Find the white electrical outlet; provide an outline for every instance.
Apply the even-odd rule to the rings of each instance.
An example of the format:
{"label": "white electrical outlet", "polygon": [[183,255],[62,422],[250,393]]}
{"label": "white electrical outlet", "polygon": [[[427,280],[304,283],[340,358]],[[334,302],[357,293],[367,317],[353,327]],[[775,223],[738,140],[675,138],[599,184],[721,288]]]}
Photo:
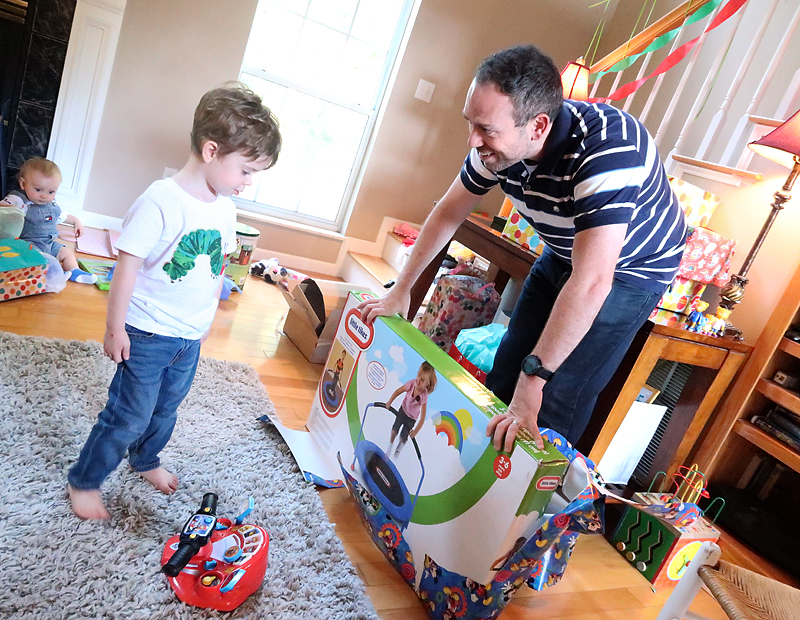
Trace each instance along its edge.
{"label": "white electrical outlet", "polygon": [[422,79],[420,79],[419,83],[414,96],[416,98],[429,103],[430,102],[435,88],[435,84]]}
{"label": "white electrical outlet", "polygon": [[164,170],[163,177],[161,178],[167,178],[172,176],[177,173],[177,169],[169,167],[165,167]]}

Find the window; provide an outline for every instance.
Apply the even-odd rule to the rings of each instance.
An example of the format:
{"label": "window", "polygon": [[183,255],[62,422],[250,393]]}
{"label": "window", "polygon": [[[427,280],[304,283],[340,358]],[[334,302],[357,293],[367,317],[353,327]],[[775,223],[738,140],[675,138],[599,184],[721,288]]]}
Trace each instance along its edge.
{"label": "window", "polygon": [[330,229],[338,229],[348,203],[403,34],[410,17],[413,0],[260,0],[248,42],[240,78],[261,96],[280,121],[283,145],[277,166],[255,177],[252,186],[236,199],[240,207]]}

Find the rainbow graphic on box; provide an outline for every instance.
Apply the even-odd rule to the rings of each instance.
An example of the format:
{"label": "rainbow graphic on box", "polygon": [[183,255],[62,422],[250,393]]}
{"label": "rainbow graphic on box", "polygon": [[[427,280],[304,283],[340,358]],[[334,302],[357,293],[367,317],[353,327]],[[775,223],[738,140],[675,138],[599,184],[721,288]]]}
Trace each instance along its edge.
{"label": "rainbow graphic on box", "polygon": [[446,411],[440,411],[432,416],[432,421],[434,425],[436,434],[443,434],[447,437],[448,445],[454,447],[461,453],[464,440],[468,438],[472,429],[472,419],[470,413],[465,409],[460,409],[453,413]]}

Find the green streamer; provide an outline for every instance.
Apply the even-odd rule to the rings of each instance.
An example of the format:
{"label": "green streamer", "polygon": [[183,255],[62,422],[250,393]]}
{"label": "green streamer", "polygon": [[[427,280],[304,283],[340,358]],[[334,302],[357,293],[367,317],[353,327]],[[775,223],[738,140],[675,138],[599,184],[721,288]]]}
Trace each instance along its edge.
{"label": "green streamer", "polygon": [[592,84],[606,74],[622,71],[634,64],[639,57],[655,51],[670,43],[679,33],[684,26],[693,24],[707,16],[717,8],[722,2],[722,0],[712,0],[704,5],[688,18],[684,24],[662,35],[654,40],[646,49],[639,53],[625,58],[620,61],[605,71],[594,73],[589,76],[589,83]]}

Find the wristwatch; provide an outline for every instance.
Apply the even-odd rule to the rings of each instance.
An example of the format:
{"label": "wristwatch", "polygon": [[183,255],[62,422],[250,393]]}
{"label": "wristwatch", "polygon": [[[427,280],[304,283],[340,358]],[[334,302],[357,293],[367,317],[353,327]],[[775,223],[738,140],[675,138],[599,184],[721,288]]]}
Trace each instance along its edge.
{"label": "wristwatch", "polygon": [[533,353],[525,357],[522,362],[521,369],[523,373],[529,376],[537,376],[548,382],[555,373],[544,368],[539,357]]}

